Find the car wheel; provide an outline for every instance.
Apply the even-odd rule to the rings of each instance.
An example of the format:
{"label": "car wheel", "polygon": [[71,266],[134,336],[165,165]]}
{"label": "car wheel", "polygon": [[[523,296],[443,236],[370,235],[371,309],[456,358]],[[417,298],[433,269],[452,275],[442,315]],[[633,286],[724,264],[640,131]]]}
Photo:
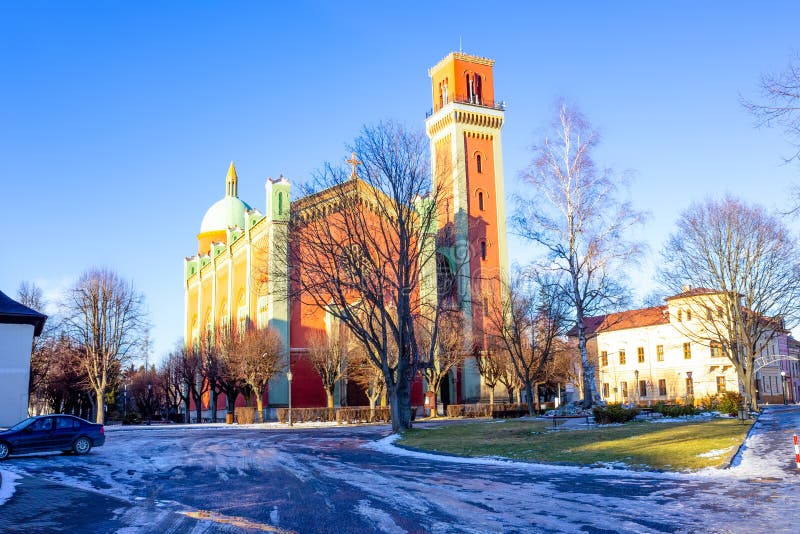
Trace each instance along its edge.
{"label": "car wheel", "polygon": [[4,442],[0,442],[0,460],[5,460],[3,459],[7,458],[10,453],[10,448],[7,443]]}
{"label": "car wheel", "polygon": [[79,455],[83,455],[89,452],[92,446],[91,442],[88,438],[84,436],[79,438],[74,442],[73,447],[74,452]]}

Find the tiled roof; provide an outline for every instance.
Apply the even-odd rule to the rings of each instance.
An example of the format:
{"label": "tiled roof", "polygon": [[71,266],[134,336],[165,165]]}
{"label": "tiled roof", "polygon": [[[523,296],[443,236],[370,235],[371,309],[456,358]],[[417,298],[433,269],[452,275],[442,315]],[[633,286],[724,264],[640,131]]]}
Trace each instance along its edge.
{"label": "tiled roof", "polygon": [[[605,332],[624,329],[658,325],[669,323],[669,316],[667,306],[658,306],[654,307],[626,311],[591,317],[584,318],[585,334],[591,336],[598,332]],[[573,327],[568,333],[569,336],[577,336],[577,328]]]}
{"label": "tiled roof", "polygon": [[686,298],[695,296],[704,295],[716,294],[721,293],[720,291],[701,287],[688,290],[673,296],[668,297],[664,300],[669,301],[675,299]]}

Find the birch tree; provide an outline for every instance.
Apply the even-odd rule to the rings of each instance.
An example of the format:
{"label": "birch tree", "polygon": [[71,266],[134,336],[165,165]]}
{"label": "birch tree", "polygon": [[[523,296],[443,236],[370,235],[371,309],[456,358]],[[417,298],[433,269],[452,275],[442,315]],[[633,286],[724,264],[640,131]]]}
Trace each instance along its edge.
{"label": "birch tree", "polygon": [[83,273],[65,296],[62,312],[65,332],[80,348],[79,364],[84,378],[94,395],[93,401],[96,423],[104,423],[104,395],[117,377],[123,365],[139,347],[147,326],[143,297],[134,288],[115,273],[106,269],[93,269]]}
{"label": "birch tree", "polygon": [[[693,204],[682,213],[661,254],[663,267],[660,273],[661,281],[674,292],[682,292],[687,283],[694,287],[683,301],[691,313],[691,320],[699,326],[681,328],[682,332],[693,340],[721,351],[731,361],[744,388],[746,400],[752,410],[757,410],[755,374],[760,351],[778,335],[797,324],[800,317],[800,258],[797,241],[778,217],[771,215],[761,206],[749,204],[729,196],[721,200],[709,200]],[[689,320],[684,310],[683,314],[684,326]]]}
{"label": "birch tree", "polygon": [[600,401],[595,378],[595,368],[590,360],[586,345],[585,318],[621,306],[626,295],[620,277],[625,267],[635,261],[641,253],[641,244],[625,239],[626,231],[643,220],[643,214],[635,210],[629,202],[619,200],[624,179],[610,170],[599,167],[594,161],[593,153],[599,142],[599,135],[576,108],[560,103],[557,108],[556,116],[549,130],[534,147],[532,164],[521,176],[523,184],[529,190],[520,200],[514,221],[518,232],[524,237],[541,246],[546,254],[546,266],[565,275],[561,291],[570,303],[578,334],[578,345],[583,371],[583,403],[586,408]]}

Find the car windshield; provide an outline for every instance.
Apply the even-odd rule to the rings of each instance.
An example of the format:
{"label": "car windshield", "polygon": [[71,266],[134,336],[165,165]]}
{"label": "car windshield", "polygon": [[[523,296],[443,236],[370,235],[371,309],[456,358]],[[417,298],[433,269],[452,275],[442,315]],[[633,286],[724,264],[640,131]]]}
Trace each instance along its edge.
{"label": "car windshield", "polygon": [[32,417],[24,420],[9,428],[9,431],[16,431],[24,429],[26,427],[33,422],[36,418]]}

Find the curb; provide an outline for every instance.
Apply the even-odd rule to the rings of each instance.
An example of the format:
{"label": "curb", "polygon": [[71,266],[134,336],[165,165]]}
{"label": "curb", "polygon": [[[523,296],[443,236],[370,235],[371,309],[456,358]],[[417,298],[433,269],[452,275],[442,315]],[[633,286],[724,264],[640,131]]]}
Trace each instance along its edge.
{"label": "curb", "polygon": [[758,413],[745,436],[736,451],[729,455],[726,459],[717,469],[730,469],[733,462],[741,452],[746,442],[750,437],[755,428],[758,423],[761,416],[764,412],[762,408]]}

